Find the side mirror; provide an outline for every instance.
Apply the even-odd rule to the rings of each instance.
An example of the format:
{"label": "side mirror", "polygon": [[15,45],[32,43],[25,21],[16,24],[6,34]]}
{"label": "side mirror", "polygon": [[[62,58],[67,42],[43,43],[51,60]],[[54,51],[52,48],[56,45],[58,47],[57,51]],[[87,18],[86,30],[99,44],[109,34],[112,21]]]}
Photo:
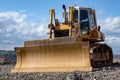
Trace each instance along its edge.
{"label": "side mirror", "polygon": [[98,31],[100,31],[100,26],[98,26]]}

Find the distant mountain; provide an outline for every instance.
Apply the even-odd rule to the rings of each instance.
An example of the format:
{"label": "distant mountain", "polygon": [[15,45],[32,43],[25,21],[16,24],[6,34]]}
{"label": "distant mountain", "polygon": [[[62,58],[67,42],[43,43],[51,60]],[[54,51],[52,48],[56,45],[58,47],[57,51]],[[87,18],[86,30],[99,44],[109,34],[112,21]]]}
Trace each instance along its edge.
{"label": "distant mountain", "polygon": [[120,55],[114,55],[113,57],[116,59],[120,59]]}
{"label": "distant mountain", "polygon": [[0,58],[5,60],[6,64],[7,63],[15,62],[16,60],[16,56],[15,51],[9,50],[8,51],[4,50],[0,50]]}

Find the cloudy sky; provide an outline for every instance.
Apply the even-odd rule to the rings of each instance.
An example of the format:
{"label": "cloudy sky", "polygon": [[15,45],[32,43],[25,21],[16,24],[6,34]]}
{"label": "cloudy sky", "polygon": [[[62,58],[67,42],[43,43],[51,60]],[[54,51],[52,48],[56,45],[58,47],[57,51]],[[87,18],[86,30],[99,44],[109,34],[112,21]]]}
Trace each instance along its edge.
{"label": "cloudy sky", "polygon": [[61,20],[62,20],[61,15],[62,17],[62,4],[65,4],[67,7],[73,5],[78,5],[84,7],[90,7],[95,9],[96,11],[96,13],[98,25],[101,25],[101,31],[104,32],[105,36],[106,36],[106,40],[105,42],[113,48],[114,55],[115,54],[120,54],[120,11],[119,9],[120,5],[120,0],[0,0],[0,51],[1,49],[8,50],[13,50],[15,46],[23,46],[25,40],[40,39],[49,37],[46,35],[48,28],[47,28],[49,21],[49,9],[54,8],[56,12],[56,16]]}

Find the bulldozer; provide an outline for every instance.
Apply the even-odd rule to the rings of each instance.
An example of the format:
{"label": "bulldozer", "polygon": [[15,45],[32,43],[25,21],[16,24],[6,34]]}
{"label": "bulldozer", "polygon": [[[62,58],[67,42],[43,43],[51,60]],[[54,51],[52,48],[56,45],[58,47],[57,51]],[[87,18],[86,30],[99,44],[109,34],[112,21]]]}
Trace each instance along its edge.
{"label": "bulldozer", "polygon": [[31,40],[25,41],[23,47],[15,47],[17,58],[16,64],[14,68],[11,72],[66,72],[79,70],[80,71],[92,71],[94,67],[108,66],[112,64],[113,62],[113,53],[111,47],[104,43],[105,39],[105,37],[103,33],[100,30],[101,27],[97,25],[95,10],[91,8],[75,6],[70,6],[67,10],[64,4],[63,7],[63,15],[64,21],[62,22],[60,22],[56,17],[54,8],[49,10],[50,14],[50,22],[48,26],[49,30],[48,35],[49,35],[49,39]]}

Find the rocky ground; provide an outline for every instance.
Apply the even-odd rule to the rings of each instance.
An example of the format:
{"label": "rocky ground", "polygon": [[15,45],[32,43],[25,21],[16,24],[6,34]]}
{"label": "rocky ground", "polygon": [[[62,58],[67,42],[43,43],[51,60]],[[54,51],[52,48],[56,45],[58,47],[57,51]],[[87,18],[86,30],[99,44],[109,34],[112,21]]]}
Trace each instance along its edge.
{"label": "rocky ground", "polygon": [[106,67],[96,68],[94,68],[94,70],[90,72],[82,72],[78,71],[70,72],[64,72],[48,73],[10,73],[11,69],[15,66],[12,64],[0,65],[0,80],[120,80],[120,59],[118,56],[115,60],[114,58],[114,64],[110,66]]}

